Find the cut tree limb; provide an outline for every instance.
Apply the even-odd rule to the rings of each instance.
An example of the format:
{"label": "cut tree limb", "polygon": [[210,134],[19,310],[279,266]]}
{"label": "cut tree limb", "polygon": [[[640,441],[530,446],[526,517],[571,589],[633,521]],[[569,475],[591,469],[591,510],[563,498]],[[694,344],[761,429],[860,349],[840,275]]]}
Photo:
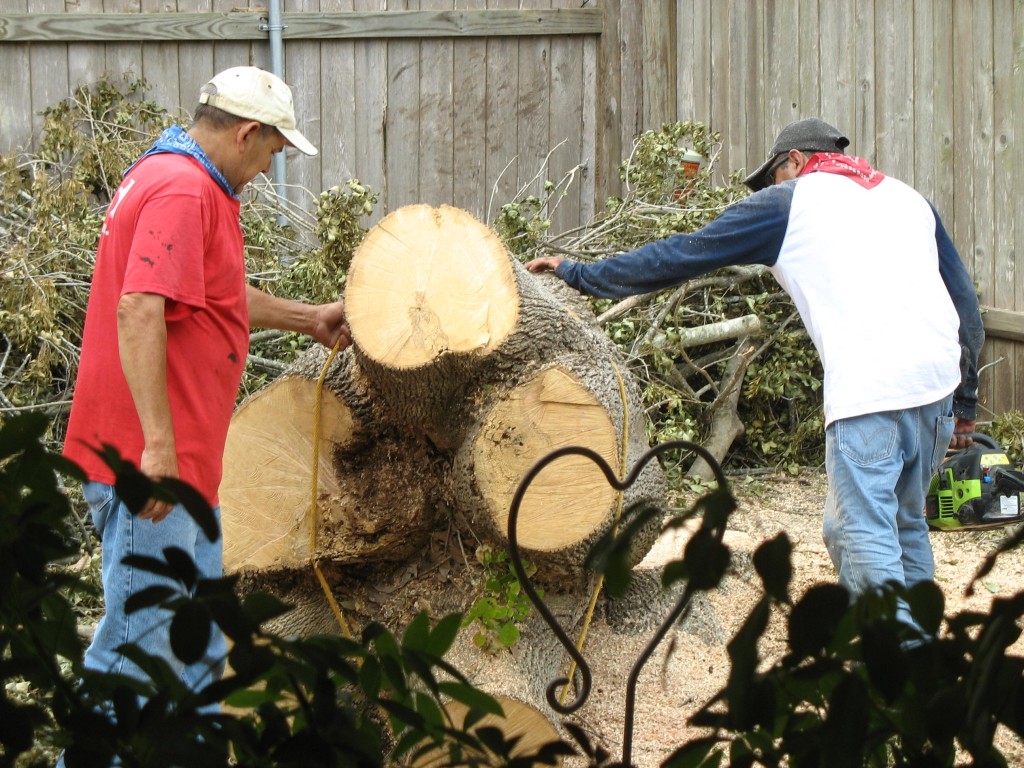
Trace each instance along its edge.
{"label": "cut tree limb", "polygon": [[670,342],[665,334],[659,334],[653,338],[653,346],[663,347],[670,344],[674,344],[680,347],[689,347],[715,343],[738,337],[761,335],[762,331],[762,323],[760,317],[756,315],[747,315],[740,317],[688,328],[680,332],[677,340]]}
{"label": "cut tree limb", "polygon": [[[719,396],[711,406],[712,420],[710,434],[703,447],[717,460],[720,464],[735,440],[744,434],[745,428],[737,413],[739,397],[742,390],[742,381],[746,371],[756,352],[755,348],[749,343],[749,337],[745,337],[737,343],[735,353],[729,361],[724,372]],[[699,455],[688,471],[688,476],[710,482],[715,479],[713,471],[708,463]]]}

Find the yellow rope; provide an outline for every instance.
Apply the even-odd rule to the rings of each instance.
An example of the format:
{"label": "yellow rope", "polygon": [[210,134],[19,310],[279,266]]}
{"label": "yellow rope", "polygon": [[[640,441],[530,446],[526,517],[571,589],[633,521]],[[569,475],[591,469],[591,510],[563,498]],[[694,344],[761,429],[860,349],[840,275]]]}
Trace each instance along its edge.
{"label": "yellow rope", "polygon": [[[624,382],[618,367],[612,361],[612,366],[616,376],[623,409],[623,425],[620,450],[620,477],[625,474],[628,455],[629,411]],[[579,638],[576,644],[577,650],[581,652],[585,643],[598,598],[603,587],[604,574],[599,574],[584,619]],[[624,491],[620,490],[617,495],[615,518],[613,522],[613,533],[616,529],[621,518],[624,496]],[[567,676],[570,682],[574,679],[576,668],[576,660],[572,659]],[[569,688],[567,684],[562,690],[560,696],[560,703],[564,704]]]}
{"label": "yellow rope", "polygon": [[322,589],[343,634],[348,640],[353,638],[351,630],[315,558],[317,539],[318,480],[322,403],[323,385],[330,366],[340,346],[340,338],[330,352],[317,381],[314,408],[312,473],[311,490],[311,500],[309,516],[309,544],[310,560]]}

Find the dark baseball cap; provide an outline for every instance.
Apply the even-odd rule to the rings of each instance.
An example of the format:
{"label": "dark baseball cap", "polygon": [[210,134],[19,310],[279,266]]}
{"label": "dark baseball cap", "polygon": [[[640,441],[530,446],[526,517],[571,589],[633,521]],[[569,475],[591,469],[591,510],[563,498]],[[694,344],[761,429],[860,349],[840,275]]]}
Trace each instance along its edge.
{"label": "dark baseball cap", "polygon": [[779,134],[765,162],[746,178],[742,182],[755,192],[767,186],[765,177],[772,164],[782,155],[794,149],[802,151],[823,152],[842,152],[850,144],[849,139],[840,133],[837,129],[820,118],[812,117],[794,122],[786,126]]}

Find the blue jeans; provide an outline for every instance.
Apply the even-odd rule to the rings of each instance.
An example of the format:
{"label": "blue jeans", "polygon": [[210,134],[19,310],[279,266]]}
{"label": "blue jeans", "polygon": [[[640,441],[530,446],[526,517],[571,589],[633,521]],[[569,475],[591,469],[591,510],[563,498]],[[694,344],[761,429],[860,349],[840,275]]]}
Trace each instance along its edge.
{"label": "blue jeans", "polygon": [[[929,405],[903,410],[868,414],[832,422],[826,430],[826,469],[830,483],[824,513],[823,537],[831,558],[838,571],[840,583],[856,595],[892,580],[907,587],[934,577],[934,564],[924,509],[929,484],[950,443],[954,427],[951,396]],[[900,604],[899,617],[913,626],[905,604]]]}
{"label": "blue jeans", "polygon": [[[139,679],[147,679],[142,670],[115,650],[122,644],[133,643],[149,654],[163,658],[179,673],[182,681],[194,691],[222,676],[227,644],[218,628],[214,626],[204,659],[188,666],[180,662],[171,651],[169,637],[170,612],[158,607],[145,608],[128,615],[124,609],[127,597],[151,586],[161,584],[181,588],[164,577],[126,565],[122,561],[127,555],[142,555],[163,559],[163,549],[172,545],[187,552],[195,563],[201,578],[220,578],[222,574],[222,538],[210,543],[184,508],[177,506],[159,523],[139,519],[130,513],[110,485],[90,482],[83,487],[83,494],[89,505],[95,528],[102,541],[102,582],[105,604],[105,614],[97,626],[94,637],[85,655],[84,665],[89,669],[120,673]],[[220,510],[216,506],[213,510],[219,524]]]}

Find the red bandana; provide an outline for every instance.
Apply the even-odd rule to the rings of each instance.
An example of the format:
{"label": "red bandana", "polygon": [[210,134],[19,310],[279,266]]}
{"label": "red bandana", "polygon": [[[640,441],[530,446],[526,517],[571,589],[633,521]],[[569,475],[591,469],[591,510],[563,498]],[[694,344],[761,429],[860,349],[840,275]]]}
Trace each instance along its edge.
{"label": "red bandana", "polygon": [[878,185],[885,177],[883,173],[871,167],[866,160],[858,157],[837,153],[822,152],[814,154],[805,166],[800,175],[804,175],[814,172],[823,172],[837,174],[851,179],[866,189],[870,189]]}

